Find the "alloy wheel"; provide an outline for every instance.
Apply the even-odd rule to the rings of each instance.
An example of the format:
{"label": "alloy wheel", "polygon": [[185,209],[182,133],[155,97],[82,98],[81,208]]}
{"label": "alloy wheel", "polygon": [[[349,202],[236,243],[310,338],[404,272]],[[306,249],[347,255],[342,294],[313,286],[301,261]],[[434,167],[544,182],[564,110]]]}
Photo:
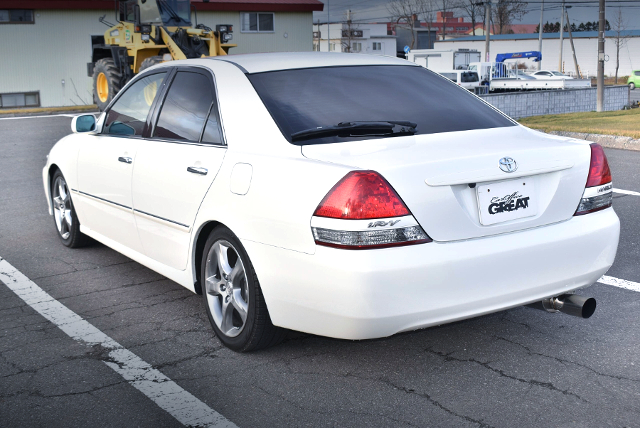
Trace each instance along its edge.
{"label": "alloy wheel", "polygon": [[52,190],[52,198],[55,222],[61,237],[65,240],[69,238],[73,225],[71,200],[67,184],[62,177],[58,177],[55,181]]}
{"label": "alloy wheel", "polygon": [[245,268],[237,251],[232,244],[225,240],[218,240],[212,245],[206,258],[205,275],[205,288],[207,303],[214,321],[218,329],[227,337],[237,337],[243,330],[247,320],[249,301],[248,283]]}

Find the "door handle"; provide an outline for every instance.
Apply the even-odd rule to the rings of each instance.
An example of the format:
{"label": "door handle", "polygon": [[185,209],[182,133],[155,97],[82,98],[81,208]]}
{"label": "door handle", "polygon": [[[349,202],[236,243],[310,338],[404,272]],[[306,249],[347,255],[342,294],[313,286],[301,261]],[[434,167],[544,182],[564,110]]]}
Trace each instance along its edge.
{"label": "door handle", "polygon": [[121,162],[129,164],[133,163],[132,162],[132,158],[130,157],[118,157],[118,161]]}
{"label": "door handle", "polygon": [[199,167],[188,167],[187,170],[188,172],[203,175],[207,175],[208,171],[208,169],[207,168]]}

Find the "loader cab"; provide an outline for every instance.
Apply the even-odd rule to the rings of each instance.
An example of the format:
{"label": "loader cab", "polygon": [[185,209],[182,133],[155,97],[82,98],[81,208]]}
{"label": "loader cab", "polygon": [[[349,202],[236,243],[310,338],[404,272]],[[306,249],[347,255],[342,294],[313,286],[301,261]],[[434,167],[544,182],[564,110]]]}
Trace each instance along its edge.
{"label": "loader cab", "polygon": [[120,21],[132,22],[138,24],[142,24],[163,25],[169,27],[191,27],[191,4],[190,0],[127,0],[119,2],[119,15]]}

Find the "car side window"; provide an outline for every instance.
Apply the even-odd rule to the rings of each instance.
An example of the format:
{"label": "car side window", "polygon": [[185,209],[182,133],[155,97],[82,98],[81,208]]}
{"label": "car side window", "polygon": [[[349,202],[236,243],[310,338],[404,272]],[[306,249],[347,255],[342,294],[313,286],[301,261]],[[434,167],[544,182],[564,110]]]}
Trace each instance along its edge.
{"label": "car side window", "polygon": [[147,76],[137,81],[126,90],[117,100],[108,113],[102,133],[112,135],[142,136],[143,130],[151,107],[155,99],[163,81],[167,73],[163,72]]}
{"label": "car side window", "polygon": [[634,73],[636,76],[640,76],[640,71],[635,71]]}
{"label": "car side window", "polygon": [[179,71],[173,81],[162,106],[154,132],[153,137],[199,142],[204,129],[206,135],[209,128],[209,135],[206,139],[216,141],[202,141],[220,143],[219,131],[217,138],[212,130],[218,126],[217,116],[212,113],[214,123],[210,126],[211,120],[207,120],[214,104],[214,91],[210,79],[205,75],[197,72]]}

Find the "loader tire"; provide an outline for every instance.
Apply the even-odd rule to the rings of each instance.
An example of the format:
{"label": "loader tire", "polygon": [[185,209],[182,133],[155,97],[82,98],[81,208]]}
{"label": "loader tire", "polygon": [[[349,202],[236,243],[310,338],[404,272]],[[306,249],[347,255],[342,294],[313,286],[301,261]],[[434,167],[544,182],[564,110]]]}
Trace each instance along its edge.
{"label": "loader tire", "polygon": [[140,67],[139,72],[141,72],[146,69],[163,62],[163,57],[161,56],[155,56],[147,58],[142,62],[142,63]]}
{"label": "loader tire", "polygon": [[121,74],[112,58],[105,58],[98,60],[95,64],[93,78],[94,100],[100,111],[104,111],[109,104],[121,88]]}

